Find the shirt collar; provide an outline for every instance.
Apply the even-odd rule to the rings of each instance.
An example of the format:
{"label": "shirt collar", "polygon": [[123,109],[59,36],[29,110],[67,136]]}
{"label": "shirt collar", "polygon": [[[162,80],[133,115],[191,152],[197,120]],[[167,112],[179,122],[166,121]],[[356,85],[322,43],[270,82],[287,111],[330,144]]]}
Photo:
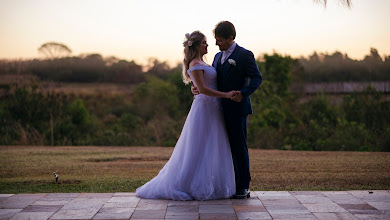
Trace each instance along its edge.
{"label": "shirt collar", "polygon": [[230,47],[224,52],[232,53],[234,50],[237,44],[236,43],[235,41],[231,46],[232,47]]}

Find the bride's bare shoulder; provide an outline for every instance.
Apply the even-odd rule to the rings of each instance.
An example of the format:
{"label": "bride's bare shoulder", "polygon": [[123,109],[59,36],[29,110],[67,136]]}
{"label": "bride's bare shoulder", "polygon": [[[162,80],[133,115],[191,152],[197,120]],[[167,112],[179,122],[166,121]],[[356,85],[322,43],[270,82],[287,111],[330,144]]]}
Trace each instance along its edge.
{"label": "bride's bare shoulder", "polygon": [[202,63],[203,62],[199,59],[194,59],[190,62],[189,67],[190,68],[194,66],[199,64],[200,66]]}

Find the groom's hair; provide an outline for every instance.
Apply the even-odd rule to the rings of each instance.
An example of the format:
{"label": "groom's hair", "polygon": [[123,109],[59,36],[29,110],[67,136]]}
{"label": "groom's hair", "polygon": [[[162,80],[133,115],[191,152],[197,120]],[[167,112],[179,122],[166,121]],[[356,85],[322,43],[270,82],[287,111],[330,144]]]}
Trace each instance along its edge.
{"label": "groom's hair", "polygon": [[233,37],[233,41],[235,39],[236,35],[236,31],[234,26],[231,22],[227,21],[220,21],[216,26],[214,30],[214,36],[223,37],[224,39],[228,39],[231,35]]}

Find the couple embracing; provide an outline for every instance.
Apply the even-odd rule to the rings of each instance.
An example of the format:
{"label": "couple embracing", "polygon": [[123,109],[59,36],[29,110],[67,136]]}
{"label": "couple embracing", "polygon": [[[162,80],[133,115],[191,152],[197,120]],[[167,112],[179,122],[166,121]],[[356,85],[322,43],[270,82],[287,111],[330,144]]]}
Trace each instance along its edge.
{"label": "couple embracing", "polygon": [[222,21],[215,26],[214,36],[221,52],[216,53],[212,66],[203,61],[203,57],[207,52],[208,45],[205,35],[198,31],[186,35],[184,46],[183,77],[184,82],[193,84],[191,89],[195,97],[180,136],[169,160],[155,178],[136,190],[136,195],[143,198],[182,200],[205,200],[231,198],[242,199],[250,197],[249,186],[250,181],[249,158],[246,141],[247,137],[247,115],[253,113],[249,96],[259,87],[262,81],[262,76],[257,66],[252,52],[241,47],[234,41],[236,34],[233,24],[227,21]]}

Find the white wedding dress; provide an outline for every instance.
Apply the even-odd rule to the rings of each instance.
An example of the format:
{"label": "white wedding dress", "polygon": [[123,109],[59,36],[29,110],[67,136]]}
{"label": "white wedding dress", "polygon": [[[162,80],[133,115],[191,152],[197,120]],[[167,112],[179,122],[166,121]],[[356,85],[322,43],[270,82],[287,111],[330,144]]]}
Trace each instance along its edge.
{"label": "white wedding dress", "polygon": [[[198,94],[194,100],[189,113],[186,119],[182,132],[171,156],[169,160],[161,170],[156,177],[136,190],[136,195],[143,198],[181,200],[204,200],[230,198],[235,192],[235,181],[233,163],[227,134],[224,122],[223,115],[219,99],[201,94]],[[217,72],[213,67],[198,64],[187,71],[193,80],[191,72],[195,70],[204,70],[204,82],[207,87],[217,90]]]}

